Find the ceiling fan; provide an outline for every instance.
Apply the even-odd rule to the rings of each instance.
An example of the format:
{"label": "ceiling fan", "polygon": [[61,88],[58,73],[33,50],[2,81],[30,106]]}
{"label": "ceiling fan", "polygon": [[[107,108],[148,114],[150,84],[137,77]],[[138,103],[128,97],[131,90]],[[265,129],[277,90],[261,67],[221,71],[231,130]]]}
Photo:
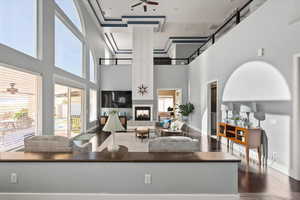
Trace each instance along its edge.
{"label": "ceiling fan", "polygon": [[132,9],[138,6],[143,5],[144,11],[145,12],[147,12],[148,8],[146,7],[149,5],[159,5],[159,3],[157,2],[152,1],[148,0],[139,0],[140,2],[131,6]]}
{"label": "ceiling fan", "polygon": [[17,94],[28,95],[35,95],[32,93],[18,92],[20,91],[16,88],[15,87],[16,83],[10,83],[9,85],[11,86],[4,91],[0,91],[0,93],[10,94],[13,95]]}

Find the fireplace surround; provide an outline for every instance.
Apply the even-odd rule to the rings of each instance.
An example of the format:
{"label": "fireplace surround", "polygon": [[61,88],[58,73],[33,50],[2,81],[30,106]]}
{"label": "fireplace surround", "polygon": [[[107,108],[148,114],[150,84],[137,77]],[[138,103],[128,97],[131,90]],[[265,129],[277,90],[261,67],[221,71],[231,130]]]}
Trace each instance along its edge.
{"label": "fireplace surround", "polygon": [[136,121],[152,121],[152,105],[134,105],[133,108],[133,116],[134,114],[133,119]]}

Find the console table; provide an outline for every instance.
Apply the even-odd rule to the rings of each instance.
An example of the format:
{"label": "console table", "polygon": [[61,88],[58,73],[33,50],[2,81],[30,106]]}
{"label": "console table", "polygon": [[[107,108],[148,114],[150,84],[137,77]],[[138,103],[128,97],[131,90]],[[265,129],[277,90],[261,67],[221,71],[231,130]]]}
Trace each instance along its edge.
{"label": "console table", "polygon": [[249,150],[252,149],[256,149],[258,154],[258,157],[259,165],[261,165],[261,129],[257,128],[247,128],[233,125],[225,123],[219,123],[218,132],[217,137],[218,135],[218,139],[223,138],[221,137],[227,138],[227,146],[229,146],[229,141],[239,144],[245,147],[246,151],[246,156],[247,164],[249,164]]}

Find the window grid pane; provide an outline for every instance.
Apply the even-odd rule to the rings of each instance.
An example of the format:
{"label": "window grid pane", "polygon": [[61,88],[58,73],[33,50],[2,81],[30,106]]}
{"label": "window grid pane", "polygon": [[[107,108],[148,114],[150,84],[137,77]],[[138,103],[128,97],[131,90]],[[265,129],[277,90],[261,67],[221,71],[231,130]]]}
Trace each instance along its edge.
{"label": "window grid pane", "polygon": [[56,4],[63,10],[68,17],[80,31],[82,31],[82,27],[78,11],[75,4],[73,0],[55,0]]}
{"label": "window grid pane", "polygon": [[83,45],[81,41],[62,23],[58,17],[55,17],[55,63],[56,67],[58,67],[66,71],[74,74],[78,76],[82,77],[83,72],[82,57]]}
{"label": "window grid pane", "polygon": [[36,29],[37,23],[37,11],[36,0],[9,0],[3,1],[0,2],[0,31],[0,43],[1,43],[24,53],[29,55],[33,57],[37,57],[36,54],[36,46],[37,41],[36,37],[37,27]]}

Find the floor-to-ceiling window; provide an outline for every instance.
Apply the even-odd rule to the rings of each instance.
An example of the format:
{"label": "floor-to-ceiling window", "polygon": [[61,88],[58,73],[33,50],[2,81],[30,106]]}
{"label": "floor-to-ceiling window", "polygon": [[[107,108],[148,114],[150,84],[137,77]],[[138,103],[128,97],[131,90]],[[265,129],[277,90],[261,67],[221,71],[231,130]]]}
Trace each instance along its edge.
{"label": "floor-to-ceiling window", "polygon": [[39,104],[40,100],[37,98],[39,97],[40,77],[38,76],[27,73],[0,66],[0,137],[0,151],[9,151],[13,150],[22,149],[24,144],[24,139],[38,134],[38,128],[40,120],[37,113],[42,111],[39,108]]}
{"label": "floor-to-ceiling window", "polygon": [[54,114],[55,122],[55,135],[58,135],[68,137],[72,137],[77,135],[81,132],[82,128],[83,116],[83,90],[79,89],[56,84],[55,87],[55,110]]}
{"label": "floor-to-ceiling window", "polygon": [[[54,125],[63,134],[67,136],[75,135],[85,130],[85,127],[89,127],[89,120],[83,121],[83,113],[88,106],[82,106],[85,100],[89,103],[90,96],[85,96],[85,90],[77,89],[75,87],[86,88],[86,92],[91,88],[97,88],[96,52],[93,51],[92,46],[88,46],[85,31],[84,21],[80,12],[83,5],[81,1],[73,0],[4,0],[0,2],[0,36],[1,56],[1,66],[16,66],[29,73],[28,75],[37,74],[41,74],[46,84],[42,86],[47,95],[44,107],[35,110],[43,111],[43,115],[38,114],[31,109],[25,108],[39,102],[33,102],[34,97],[43,95],[40,90],[22,96],[14,94],[13,98],[0,94],[0,98],[1,113],[4,109],[9,110],[9,114],[0,115],[0,136],[9,134],[13,131],[12,126],[18,124],[9,121],[18,116],[25,116],[29,115],[33,120],[32,124],[35,130],[40,130],[40,134],[50,135],[54,134],[53,129]],[[70,96],[66,97],[68,102],[67,115],[63,113],[60,115],[60,119],[55,118],[57,124],[53,124],[52,119],[47,119],[53,117],[52,110],[57,106],[46,100],[48,99],[55,96],[52,89],[53,85],[51,82],[56,76],[61,77],[65,82],[56,82],[68,85],[68,91]],[[36,88],[30,84],[16,83],[12,82],[0,87],[0,91],[4,92],[9,87],[16,88],[20,90],[27,85],[32,89]],[[6,73],[1,73],[0,80],[6,80]],[[59,97],[57,101],[64,105],[63,97]],[[91,116],[96,116],[97,108],[92,110]],[[38,121],[45,122],[42,126],[37,127]],[[21,104],[17,104],[15,110],[11,107],[16,103],[24,102]],[[0,142],[5,138],[8,142],[7,137],[0,137]],[[14,145],[18,146],[18,140],[15,140]],[[26,76],[23,81],[31,80]],[[93,97],[92,103],[98,100]],[[14,118],[14,112],[18,113]],[[53,60],[51,55],[54,53]],[[14,130],[20,130],[20,127]],[[16,109],[20,107],[23,109]]]}

